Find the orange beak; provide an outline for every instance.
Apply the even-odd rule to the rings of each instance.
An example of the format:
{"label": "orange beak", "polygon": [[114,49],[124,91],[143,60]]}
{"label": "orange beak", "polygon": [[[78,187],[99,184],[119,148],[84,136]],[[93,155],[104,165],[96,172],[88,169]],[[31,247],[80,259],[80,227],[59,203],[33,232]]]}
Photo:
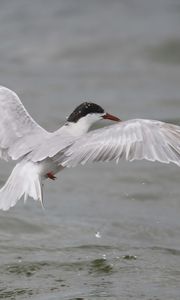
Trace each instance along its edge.
{"label": "orange beak", "polygon": [[108,113],[106,113],[103,117],[103,119],[108,119],[113,121],[117,121],[117,122],[121,121],[119,118]]}

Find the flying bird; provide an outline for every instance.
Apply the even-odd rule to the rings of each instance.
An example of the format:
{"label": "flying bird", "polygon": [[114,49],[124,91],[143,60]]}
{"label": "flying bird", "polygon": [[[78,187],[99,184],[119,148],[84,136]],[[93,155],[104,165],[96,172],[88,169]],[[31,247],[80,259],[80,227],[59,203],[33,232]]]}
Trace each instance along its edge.
{"label": "flying bird", "polygon": [[[20,198],[24,197],[24,202],[29,197],[40,201],[43,206],[43,183],[45,179],[55,179],[57,173],[65,168],[74,167],[80,164],[84,165],[89,162],[106,161],[110,161],[115,160],[117,163],[121,157],[129,161],[145,159],[151,161],[158,161],[164,163],[173,163],[180,166],[180,126],[154,120],[136,119],[126,121],[122,121],[118,118],[108,113],[100,106],[91,102],[85,102],[79,105],[69,116],[62,127],[53,132],[49,132],[36,123],[24,107],[16,93],[5,87],[0,87],[0,158],[6,160],[10,160],[18,161],[5,185],[0,190],[0,209],[7,210],[15,205]],[[116,122],[115,124],[98,129],[88,131],[94,123],[103,119],[108,119]]]}

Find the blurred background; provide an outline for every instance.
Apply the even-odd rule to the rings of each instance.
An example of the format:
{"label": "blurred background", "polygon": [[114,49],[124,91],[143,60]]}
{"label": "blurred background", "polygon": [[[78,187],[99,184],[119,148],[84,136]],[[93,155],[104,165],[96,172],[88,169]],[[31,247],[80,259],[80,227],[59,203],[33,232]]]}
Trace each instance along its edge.
{"label": "blurred background", "polygon": [[[180,261],[180,206],[179,169],[175,166],[166,166],[144,162],[127,163],[122,161],[118,166],[112,163],[81,167],[60,173],[57,181],[45,184],[45,212],[41,209],[40,204],[30,200],[24,206],[21,200],[16,207],[7,212],[0,212],[0,299],[7,299],[75,299],[141,299],[152,300],[179,299]],[[123,120],[131,118],[142,118],[157,119],[180,124],[180,0],[51,0],[30,0],[0,0],[0,83],[16,91],[32,116],[48,130],[54,130],[60,126],[71,111],[84,100],[94,101]],[[0,167],[0,184],[3,185],[14,165],[1,162]]]}

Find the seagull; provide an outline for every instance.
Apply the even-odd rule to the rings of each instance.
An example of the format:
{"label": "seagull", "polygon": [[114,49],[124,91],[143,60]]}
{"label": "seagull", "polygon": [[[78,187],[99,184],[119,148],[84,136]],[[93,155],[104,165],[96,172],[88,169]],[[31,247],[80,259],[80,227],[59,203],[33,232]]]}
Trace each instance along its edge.
{"label": "seagull", "polygon": [[[9,89],[1,86],[0,89],[0,159],[18,161],[5,185],[0,190],[0,209],[7,210],[14,206],[18,200],[24,197],[24,202],[29,197],[40,201],[43,207],[43,182],[47,179],[56,180],[56,174],[66,168],[74,167],[80,164],[84,165],[89,162],[97,162],[101,161],[106,162],[115,160],[118,164],[120,158],[130,161],[146,159],[153,162],[158,161],[162,163],[173,163],[180,167],[180,126],[154,120],[137,119],[122,121],[117,117],[108,113],[100,106],[95,103],[89,102],[85,102],[76,107],[66,120],[63,126],[53,132],[47,131],[37,124],[24,107],[16,93]],[[102,128],[89,131],[93,124],[104,119],[115,121],[117,123]]]}

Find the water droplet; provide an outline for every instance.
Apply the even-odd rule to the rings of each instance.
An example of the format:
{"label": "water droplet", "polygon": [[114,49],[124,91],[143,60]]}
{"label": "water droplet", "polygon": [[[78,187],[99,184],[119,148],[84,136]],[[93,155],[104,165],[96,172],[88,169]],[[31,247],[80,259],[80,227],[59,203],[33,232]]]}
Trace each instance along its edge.
{"label": "water droplet", "polygon": [[96,238],[101,238],[101,235],[99,231],[97,231],[95,235]]}

